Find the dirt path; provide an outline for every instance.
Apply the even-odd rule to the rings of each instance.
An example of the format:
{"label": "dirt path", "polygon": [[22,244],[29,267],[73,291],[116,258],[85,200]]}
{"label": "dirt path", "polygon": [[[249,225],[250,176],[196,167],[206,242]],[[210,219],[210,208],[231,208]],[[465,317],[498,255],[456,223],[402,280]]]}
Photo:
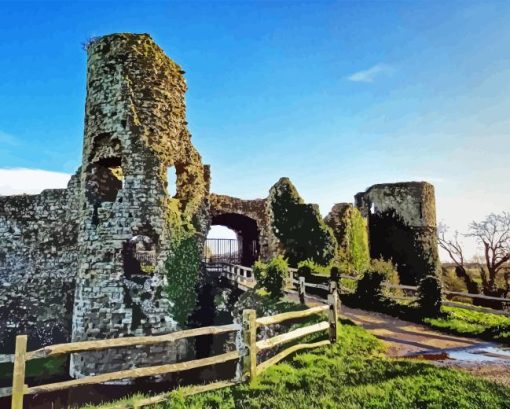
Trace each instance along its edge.
{"label": "dirt path", "polygon": [[369,331],[384,342],[388,347],[387,354],[392,357],[397,357],[419,359],[424,359],[439,366],[452,367],[510,387],[510,347],[481,340],[445,334],[420,325],[405,321],[383,314],[350,308],[342,306],[341,315],[351,320]]}

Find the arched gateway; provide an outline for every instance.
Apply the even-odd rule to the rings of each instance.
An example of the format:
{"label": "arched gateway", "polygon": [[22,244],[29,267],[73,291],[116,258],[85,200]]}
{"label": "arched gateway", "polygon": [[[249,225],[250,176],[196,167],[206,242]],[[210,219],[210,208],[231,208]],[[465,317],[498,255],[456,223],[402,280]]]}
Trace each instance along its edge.
{"label": "arched gateway", "polygon": [[[210,194],[210,226],[219,225],[224,226],[234,231],[237,236],[237,244],[236,249],[239,253],[238,260],[242,265],[251,266],[258,258],[265,259],[269,257],[269,242],[273,236],[270,228],[270,224],[266,207],[267,203],[265,199],[245,200],[223,195]],[[214,246],[221,247],[221,243],[208,242],[210,248],[214,253]]]}

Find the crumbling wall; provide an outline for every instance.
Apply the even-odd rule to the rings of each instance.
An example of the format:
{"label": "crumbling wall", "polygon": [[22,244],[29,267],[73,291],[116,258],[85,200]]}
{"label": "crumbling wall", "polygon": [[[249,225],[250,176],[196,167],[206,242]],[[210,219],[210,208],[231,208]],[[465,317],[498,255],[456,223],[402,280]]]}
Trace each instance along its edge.
{"label": "crumbling wall", "polygon": [[319,264],[326,265],[335,258],[337,243],[332,231],[322,220],[318,206],[314,204],[305,204],[291,181],[287,178],[281,178],[270,190],[267,201],[270,214],[271,225],[273,232],[280,242],[285,256],[291,266],[296,267],[299,262],[310,259]]}
{"label": "crumbling wall", "polygon": [[[179,325],[171,314],[176,302],[169,299],[168,290],[176,279],[167,269],[168,260],[177,252],[172,250],[186,238],[193,237],[199,247],[207,225],[208,170],[202,164],[198,153],[191,144],[190,135],[186,128],[184,95],[186,87],[182,69],[165,55],[148,35],[114,34],[95,40],[88,46],[87,69],[87,94],[82,172],[82,203],[79,236],[80,255],[73,321],[73,341],[89,339],[158,334],[175,331]],[[177,359],[188,351],[184,342],[145,348],[128,348],[73,355],[71,373],[76,376],[150,364]],[[177,193],[173,198],[168,195],[167,168],[175,165],[177,176]]]}
{"label": "crumbling wall", "polygon": [[325,223],[332,229],[338,244],[336,260],[341,265],[343,270],[355,272],[362,272],[368,267],[370,260],[368,241],[368,228],[366,219],[362,216],[361,212],[350,203],[338,203],[333,206],[330,212],[324,219]]}
{"label": "crumbling wall", "polygon": [[416,285],[424,276],[431,274],[437,274],[439,264],[434,186],[425,182],[405,182],[407,183],[380,184],[370,187],[366,192],[358,193],[355,197],[356,205],[363,215],[368,218],[369,228],[370,253],[372,258],[379,258],[390,259],[396,264],[402,284]]}
{"label": "crumbling wall", "polygon": [[14,352],[15,336],[19,334],[27,334],[29,350],[52,344],[70,341],[73,302],[78,260],[77,238],[78,234],[78,188],[79,177],[73,176],[67,189],[47,190],[38,195],[0,196],[0,354]]}

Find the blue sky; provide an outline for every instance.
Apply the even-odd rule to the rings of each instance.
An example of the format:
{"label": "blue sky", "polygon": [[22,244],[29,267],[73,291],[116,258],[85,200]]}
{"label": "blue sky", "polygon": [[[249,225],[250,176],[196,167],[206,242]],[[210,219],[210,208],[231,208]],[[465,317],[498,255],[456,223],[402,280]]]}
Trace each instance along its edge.
{"label": "blue sky", "polygon": [[[319,203],[325,215],[335,202],[351,201],[354,194],[375,183],[426,179],[436,186],[438,218],[455,229],[465,230],[469,222],[490,213],[510,209],[509,171],[510,119],[510,2],[427,1],[375,2],[222,1],[150,2],[67,1],[0,2],[0,195],[58,186],[79,166],[81,158],[85,89],[85,54],[80,45],[90,37],[115,32],[147,32],[186,72],[188,121],[194,142],[206,162],[212,165],[213,191],[246,198],[265,197],[270,186],[283,175],[291,178],[306,201]],[[49,171],[45,173],[14,170],[21,168]]]}

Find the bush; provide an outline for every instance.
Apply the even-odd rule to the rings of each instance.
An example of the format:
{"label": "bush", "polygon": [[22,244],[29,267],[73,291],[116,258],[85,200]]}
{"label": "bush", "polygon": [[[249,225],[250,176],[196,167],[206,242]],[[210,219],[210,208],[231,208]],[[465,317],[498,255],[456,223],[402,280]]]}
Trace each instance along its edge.
{"label": "bush", "polygon": [[441,315],[442,299],[442,286],[438,276],[429,275],[421,280],[418,287],[418,298],[417,303],[420,309],[422,316],[427,317],[437,317]]}
{"label": "bush", "polygon": [[366,306],[375,305],[383,303],[384,299],[386,298],[383,293],[382,283],[385,281],[385,276],[380,272],[371,270],[364,273],[362,277],[358,282],[355,293],[355,295],[358,300],[360,306]]}
{"label": "bush", "polygon": [[307,259],[309,260],[302,261],[298,263],[298,276],[304,276],[305,278],[309,278],[313,275],[330,276],[330,266],[323,266],[316,263],[311,259]]}
{"label": "bush", "polygon": [[[375,271],[380,273],[384,276],[384,280],[390,284],[396,286],[400,284],[398,271],[395,266],[391,261],[385,260],[383,258],[371,259],[369,271]],[[403,292],[399,289],[395,288],[384,287],[382,291],[386,297],[397,296],[401,296]]]}
{"label": "bush", "polygon": [[356,303],[363,308],[374,309],[385,311],[397,304],[390,298],[396,291],[383,285],[384,281],[395,285],[399,284],[397,271],[391,262],[380,259],[376,259],[371,261],[370,269],[364,273],[358,282],[355,292]]}
{"label": "bush", "polygon": [[281,255],[273,259],[268,263],[264,263],[258,260],[253,267],[253,272],[259,286],[260,286],[266,290],[272,298],[281,298],[283,295],[283,289],[285,282],[289,276],[288,265],[286,261]]}

